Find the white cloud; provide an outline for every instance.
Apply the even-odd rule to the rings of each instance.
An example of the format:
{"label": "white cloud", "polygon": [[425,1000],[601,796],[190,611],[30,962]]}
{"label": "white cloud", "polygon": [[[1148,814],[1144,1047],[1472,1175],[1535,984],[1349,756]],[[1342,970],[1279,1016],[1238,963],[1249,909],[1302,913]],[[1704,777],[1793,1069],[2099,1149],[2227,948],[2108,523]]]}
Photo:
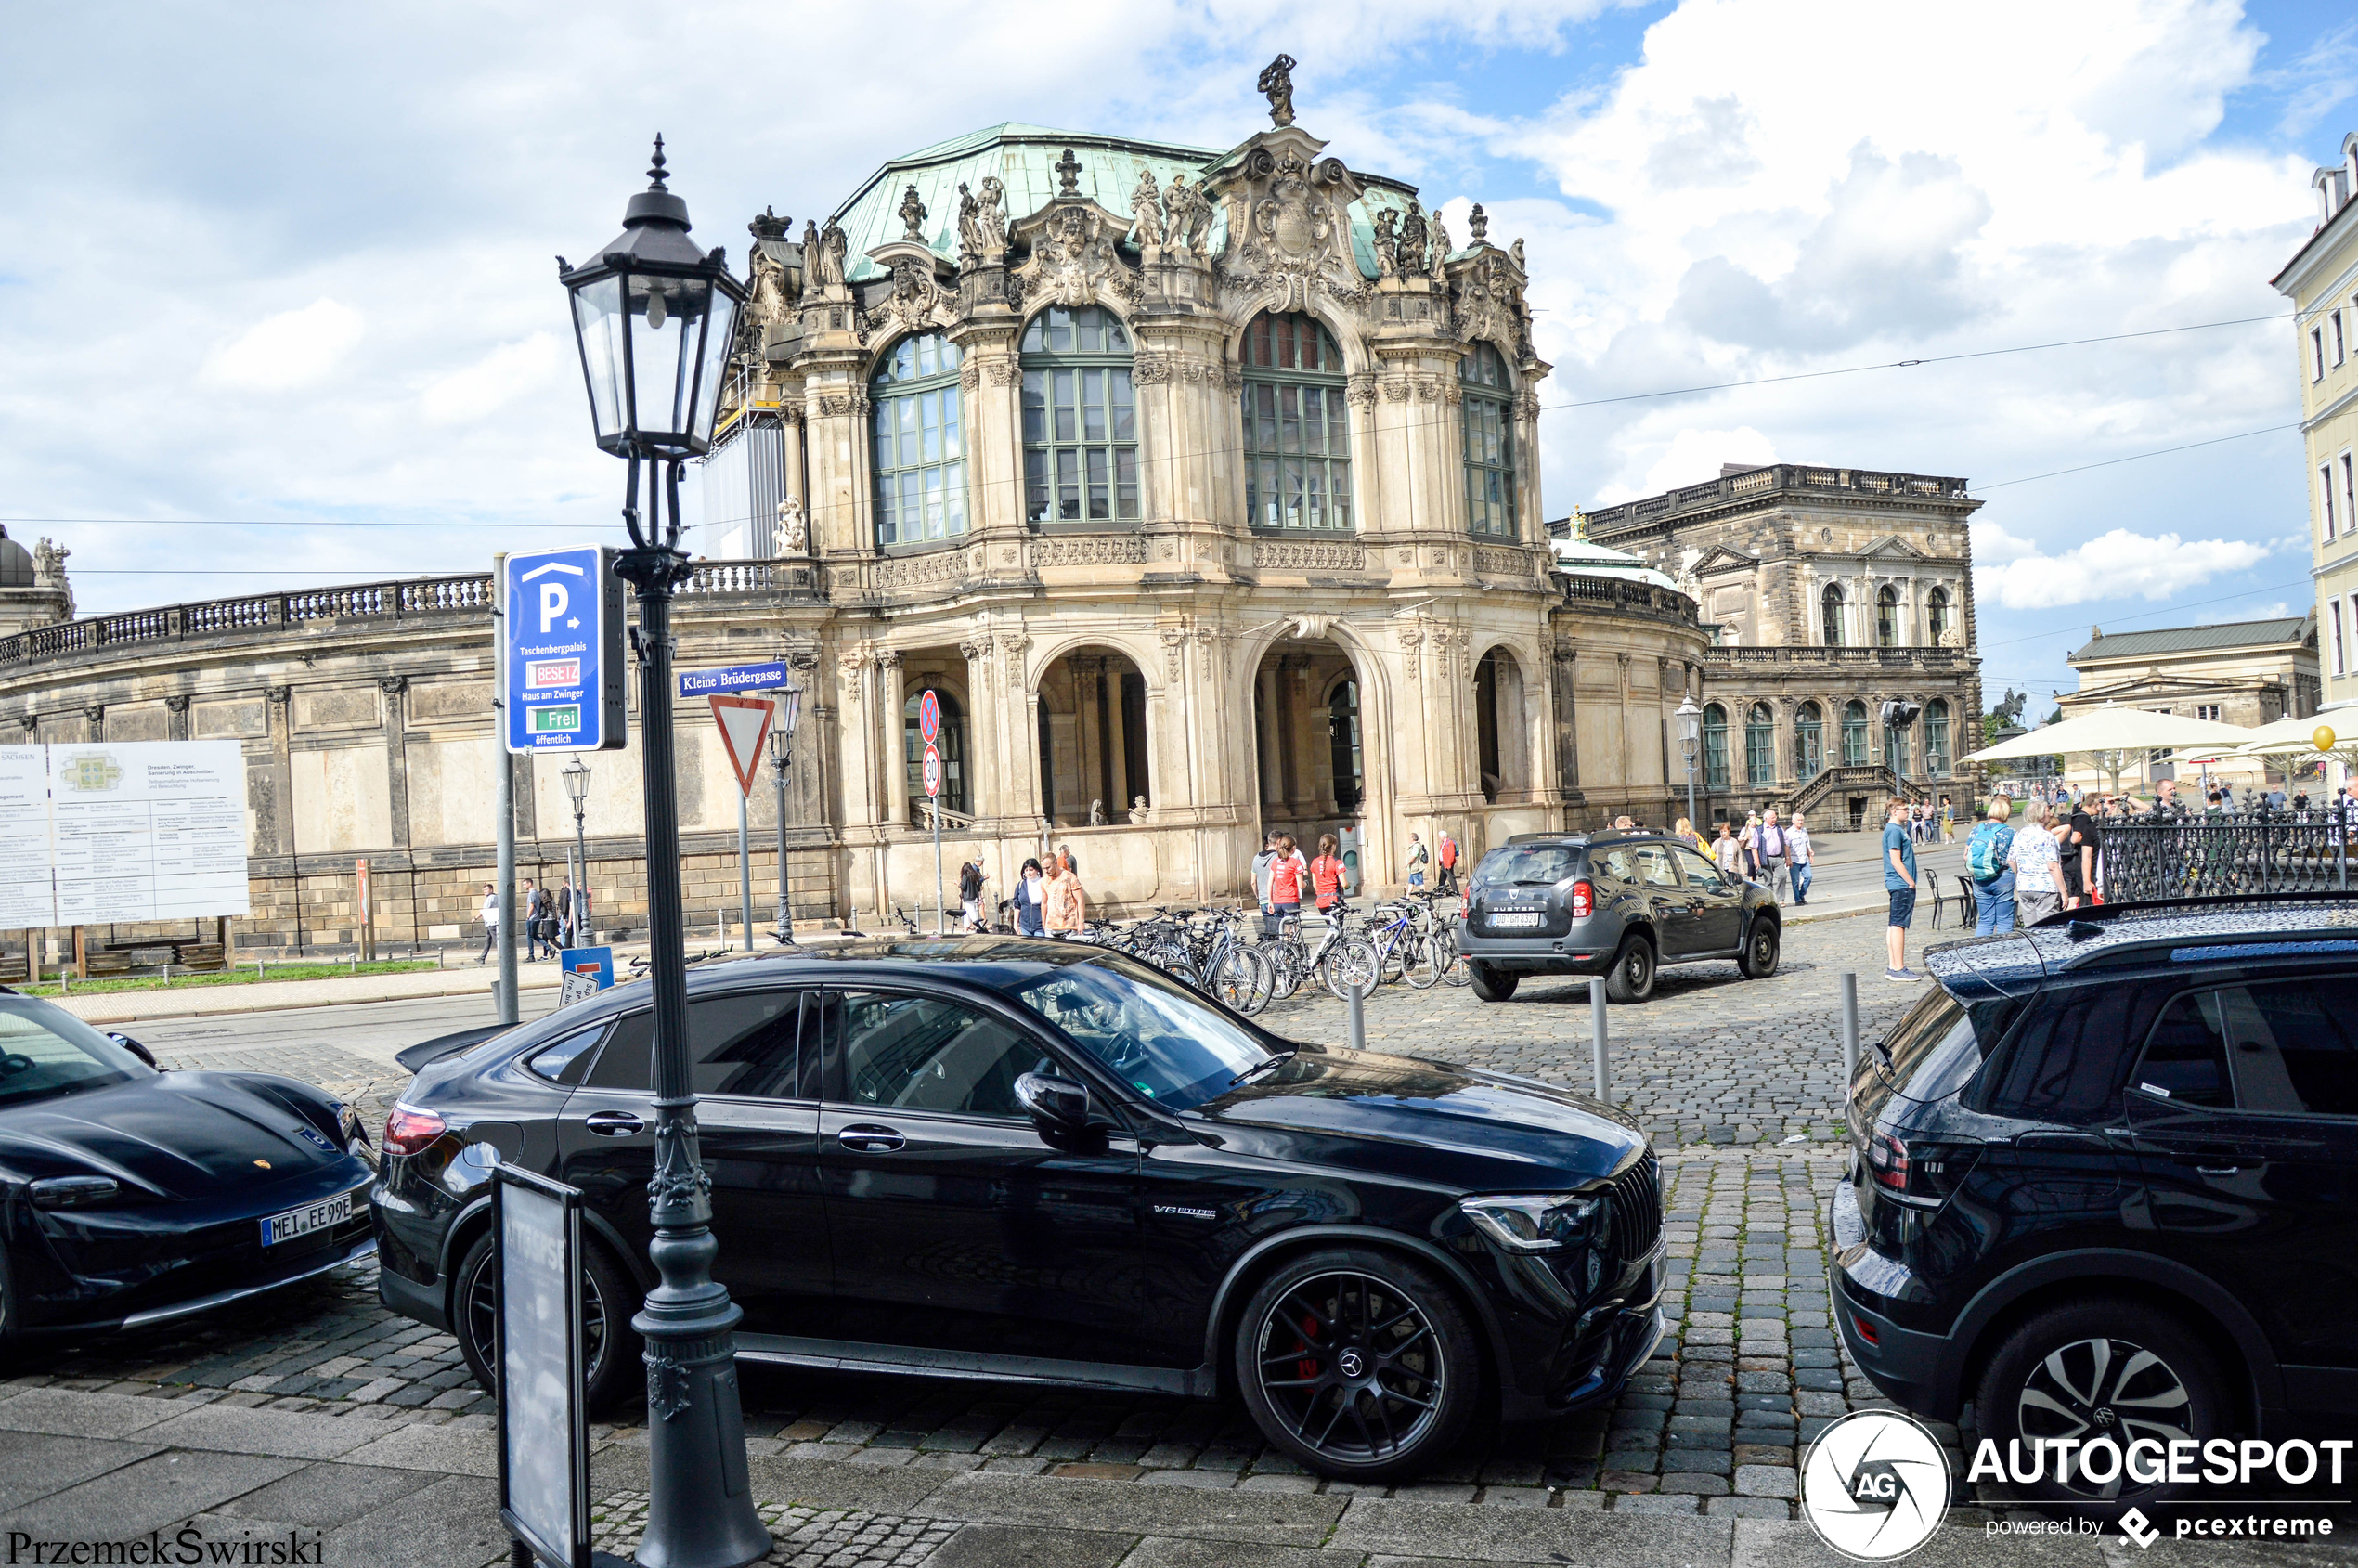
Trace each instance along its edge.
{"label": "white cloud", "polygon": [[365,326],[361,311],[324,296],[309,305],[266,317],[210,356],[201,369],[202,380],[226,390],[284,391],[312,384],[327,378],[361,337]]}
{"label": "white cloud", "polygon": [[1626,494],[1603,494],[1600,501],[1613,501],[1658,493],[1718,478],[1723,464],[1766,465],[1779,460],[1774,444],[1767,435],[1748,425],[1729,429],[1684,429],[1672,436],[1637,487]]}
{"label": "white cloud", "polygon": [[[2058,554],[2019,553],[1999,564],[1977,563],[1976,590],[1983,598],[2016,610],[2053,609],[2103,600],[2138,596],[2153,602],[2172,598],[2225,573],[2247,569],[2267,556],[2266,547],[2248,541],[2219,538],[2185,540],[2173,532],[2150,537],[2118,527]],[[2011,547],[2025,548],[2028,542],[2009,538],[1992,525],[1975,529],[1976,550],[1987,531]]]}
{"label": "white cloud", "polygon": [[480,418],[496,410],[526,393],[556,394],[562,389],[571,347],[551,332],[539,332],[521,341],[498,346],[473,365],[433,382],[420,395],[420,412],[428,422],[442,425]]}

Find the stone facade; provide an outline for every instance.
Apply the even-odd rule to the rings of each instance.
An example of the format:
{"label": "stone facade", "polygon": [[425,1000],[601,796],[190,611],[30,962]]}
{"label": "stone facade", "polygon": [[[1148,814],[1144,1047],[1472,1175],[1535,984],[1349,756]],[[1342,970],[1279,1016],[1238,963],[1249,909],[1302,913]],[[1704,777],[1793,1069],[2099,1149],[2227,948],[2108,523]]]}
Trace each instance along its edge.
{"label": "stone facade", "polygon": [[0,525],[0,637],[71,618],[73,603],[63,563],[70,552],[44,538],[31,550],[8,537],[6,527]]}
{"label": "stone facade", "polygon": [[[1264,827],[1352,835],[1368,885],[1395,885],[1410,832],[1480,849],[1511,833],[1671,811],[1671,711],[1694,686],[1707,642],[1690,598],[1654,584],[1556,571],[1541,512],[1535,424],[1546,366],[1532,351],[1520,244],[1492,245],[1480,214],[1458,246],[1406,185],[1350,169],[1289,118],[1225,153],[1002,125],[887,163],[823,225],[757,218],[752,296],[711,471],[776,514],[715,518],[750,560],[706,563],[675,613],[681,667],[787,658],[806,689],[789,803],[797,911],[862,922],[932,904],[936,864],[917,777],[916,703],[929,688],[944,708],[948,863],[980,857],[995,900],[1045,843],[1069,844],[1100,909],[1237,898]],[[353,858],[395,876],[393,940],[467,926],[488,858],[495,753],[484,578],[279,594],[70,623],[0,641],[0,732],[41,736],[225,734],[246,740],[252,778],[257,940],[327,941],[347,927]],[[733,902],[733,787],[707,715],[682,706],[680,782],[692,918]],[[636,757],[595,758],[588,835],[603,924],[631,924],[640,801]],[[520,862],[560,873],[572,823],[553,758],[517,760]],[[767,782],[753,797],[758,897],[770,897],[774,815]]]}
{"label": "stone facade", "polygon": [[2304,438],[2304,486],[2311,499],[2313,570],[2325,711],[2332,715],[2358,702],[2358,132],[2343,139],[2340,163],[2316,169],[2311,181],[2319,200],[2318,227],[2272,282],[2295,305],[2294,332]]}
{"label": "stone facade", "polygon": [[[1698,810],[1706,822],[1766,808],[1807,809],[1820,830],[1877,823],[1895,791],[1913,801],[1950,796],[1963,810],[1973,785],[1955,759],[1977,748],[1974,722],[1980,705],[1968,519],[1978,507],[1963,479],[1791,464],[1726,469],[1717,480],[1586,513],[1587,538],[1639,556],[1679,582],[1717,638],[1702,657],[1705,734],[1697,771]],[[1882,703],[1895,698],[1921,704],[1924,714],[1894,742],[1878,720]]]}

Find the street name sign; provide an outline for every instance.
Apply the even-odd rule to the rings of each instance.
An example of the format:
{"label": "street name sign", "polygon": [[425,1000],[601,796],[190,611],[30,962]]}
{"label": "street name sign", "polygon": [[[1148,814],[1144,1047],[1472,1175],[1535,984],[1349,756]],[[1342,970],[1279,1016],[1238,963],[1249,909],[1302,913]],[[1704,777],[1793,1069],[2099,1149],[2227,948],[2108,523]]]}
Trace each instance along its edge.
{"label": "street name sign", "polygon": [[782,688],[790,683],[787,666],[783,662],[769,662],[725,667],[682,671],[678,673],[678,694],[681,699]]}
{"label": "street name sign", "polygon": [[612,552],[602,546],[583,546],[506,556],[500,588],[499,645],[505,745],[512,753],[621,749],[627,745],[623,585],[612,568]]}
{"label": "street name sign", "polygon": [[775,706],[768,698],[717,694],[707,696],[726,752],[745,796],[749,796],[759,767]]}

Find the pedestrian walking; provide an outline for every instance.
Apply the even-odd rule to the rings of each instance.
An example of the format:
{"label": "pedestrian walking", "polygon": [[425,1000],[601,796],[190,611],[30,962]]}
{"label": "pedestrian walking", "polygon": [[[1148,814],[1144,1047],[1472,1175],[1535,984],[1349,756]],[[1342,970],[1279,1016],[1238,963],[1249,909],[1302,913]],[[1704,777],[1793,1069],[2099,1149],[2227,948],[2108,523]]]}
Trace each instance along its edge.
{"label": "pedestrian walking", "polygon": [[2015,873],[2016,911],[2020,924],[2026,927],[2062,909],[2059,875],[2060,850],[2054,835],[2048,825],[2051,809],[2043,799],[2034,799],[2025,805],[2025,825],[2015,834],[2008,861]]}
{"label": "pedestrian walking", "polygon": [[1420,889],[1425,886],[1427,871],[1431,857],[1428,849],[1418,834],[1412,831],[1409,836],[1408,848],[1406,862],[1406,885],[1412,889]]}
{"label": "pedestrian walking", "polygon": [[1285,920],[1299,915],[1304,888],[1310,881],[1310,868],[1289,835],[1277,836],[1277,854],[1270,867],[1268,902],[1264,917],[1264,932],[1271,937],[1278,935]]}
{"label": "pedestrian walking", "polygon": [[1986,820],[1976,826],[1967,844],[1967,875],[1974,887],[1976,908],[1976,935],[1986,936],[2014,929],[2015,911],[2015,875],[2011,862],[2015,830],[2007,825],[2012,814],[2012,804],[2004,796],[1994,796],[1989,804]]}
{"label": "pedestrian walking", "polygon": [[575,901],[569,875],[552,896],[556,944],[560,952],[577,945],[574,938]]}
{"label": "pedestrian walking", "polygon": [[1724,819],[1717,823],[1717,836],[1711,843],[1711,855],[1722,876],[1732,883],[1743,879],[1743,846],[1734,835],[1731,821]]}
{"label": "pedestrian walking", "polygon": [[959,873],[959,894],[964,929],[969,932],[979,932],[985,929],[982,912],[982,897],[984,878],[981,862],[978,860],[962,862]]}
{"label": "pedestrian walking", "polygon": [[1755,861],[1775,901],[1783,902],[1791,897],[1788,836],[1780,823],[1776,810],[1766,810],[1754,836],[1752,849]]}
{"label": "pedestrian walking", "polygon": [[1083,931],[1086,924],[1086,899],[1081,881],[1065,854],[1061,850],[1055,860],[1043,893],[1043,921],[1045,930],[1052,938],[1068,939]]}
{"label": "pedestrian walking", "polygon": [[544,898],[532,879],[525,879],[522,888],[522,930],[526,939],[525,962],[537,961],[540,955],[539,921],[545,911]]}
{"label": "pedestrian walking", "polygon": [[1813,878],[1812,862],[1813,850],[1803,811],[1794,811],[1786,829],[1787,854],[1794,904],[1797,907],[1806,905],[1807,890]]}
{"label": "pedestrian walking", "polygon": [[1940,798],[1941,841],[1945,845],[1954,843],[1955,808],[1950,796],[1943,795]]}
{"label": "pedestrian walking", "polygon": [[1444,831],[1439,834],[1439,846],[1438,856],[1439,875],[1437,890],[1444,895],[1456,893],[1458,889],[1457,873],[1458,851],[1457,843],[1449,833]]}
{"label": "pedestrian walking", "polygon": [[1896,798],[1888,807],[1886,825],[1883,835],[1884,870],[1889,909],[1886,932],[1887,964],[1886,979],[1910,983],[1922,978],[1906,967],[1905,943],[1918,892],[1918,870],[1913,841],[1906,828],[1907,807]]}
{"label": "pedestrian walking", "polygon": [[1045,886],[1045,875],[1037,858],[1027,858],[1020,868],[1019,878],[1013,896],[1017,929],[1022,935],[1038,938],[1047,935],[1043,918]]}
{"label": "pedestrian walking", "polygon": [[1312,889],[1316,908],[1322,914],[1330,915],[1342,906],[1342,886],[1346,867],[1339,853],[1339,843],[1334,835],[1322,835],[1319,841],[1319,855],[1311,862],[1309,867]]}
{"label": "pedestrian walking", "polygon": [[1276,919],[1270,898],[1271,871],[1280,852],[1279,847],[1284,835],[1274,828],[1266,834],[1263,848],[1253,859],[1252,871],[1256,898],[1262,914],[1264,936],[1276,936]]}
{"label": "pedestrian walking", "polygon": [[485,942],[478,959],[479,966],[487,960],[498,940],[501,911],[495,885],[486,882],[483,887],[483,896],[480,911],[480,917],[485,928]]}
{"label": "pedestrian walking", "polygon": [[2098,833],[2094,820],[2084,809],[2084,803],[2075,804],[2063,823],[2059,842],[2065,908],[2079,908],[2092,901],[2096,884],[2094,866]]}
{"label": "pedestrian walking", "polygon": [[1691,819],[1682,816],[1676,819],[1671,836],[1687,843],[1708,857],[1708,851],[1699,835],[1695,832]]}

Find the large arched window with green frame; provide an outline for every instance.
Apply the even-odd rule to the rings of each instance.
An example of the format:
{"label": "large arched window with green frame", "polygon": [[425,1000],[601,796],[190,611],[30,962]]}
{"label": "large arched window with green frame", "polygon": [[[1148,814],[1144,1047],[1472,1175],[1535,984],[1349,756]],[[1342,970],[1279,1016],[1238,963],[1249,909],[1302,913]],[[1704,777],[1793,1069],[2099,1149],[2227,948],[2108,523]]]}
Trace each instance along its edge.
{"label": "large arched window with green frame", "polygon": [[1030,318],[1020,343],[1027,521],[1034,524],[1137,521],[1141,511],[1130,333],[1118,317],[1099,306],[1050,306]]}
{"label": "large arched window with green frame", "polygon": [[911,545],[964,535],[966,525],[959,348],[938,331],[904,336],[880,359],[870,382],[875,536],[879,549]]}
{"label": "large arched window with green frame", "polygon": [[1513,393],[1511,380],[1503,357],[1487,343],[1477,343],[1459,363],[1466,480],[1470,531],[1476,536],[1511,538],[1516,534],[1515,458],[1511,412]]}
{"label": "large arched window with green frame", "polygon": [[1342,359],[1335,341],[1321,323],[1307,314],[1263,313],[1249,327],[1241,348],[1242,417],[1248,516],[1253,528],[1345,531],[1351,528],[1350,432]]}

